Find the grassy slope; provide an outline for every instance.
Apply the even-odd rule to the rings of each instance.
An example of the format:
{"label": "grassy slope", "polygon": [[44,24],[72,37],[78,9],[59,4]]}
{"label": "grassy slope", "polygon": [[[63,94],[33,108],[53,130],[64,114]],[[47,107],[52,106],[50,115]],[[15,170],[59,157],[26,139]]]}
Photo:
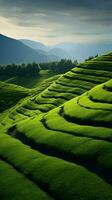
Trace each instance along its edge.
{"label": "grassy slope", "polygon": [[[111,174],[112,164],[112,131],[110,122],[112,118],[112,100],[109,104],[104,97],[107,94],[111,99],[112,80],[96,87],[80,96],[65,103],[64,105],[54,109],[46,114],[34,119],[19,123],[9,130],[9,135],[18,138],[21,142],[18,141],[4,134],[1,134],[0,139],[0,155],[3,160],[7,160],[14,167],[20,170],[22,173],[32,177],[32,181],[36,183],[45,193],[45,188],[47,188],[47,192],[52,198],[65,200],[66,199],[78,199],[91,200],[99,199],[103,200],[112,198]],[[99,102],[89,100],[92,94]],[[100,100],[96,95],[101,93]],[[84,98],[87,98],[90,103],[88,104]],[[86,112],[82,112],[84,108]],[[99,122],[103,124],[99,126]],[[101,113],[99,116],[97,112]],[[89,111],[89,118],[88,115],[88,109]],[[105,91],[105,85],[107,89]],[[15,147],[17,151],[14,151]],[[101,187],[98,187],[99,183]],[[31,150],[28,146],[32,148]]]}
{"label": "grassy slope", "polygon": [[[86,167],[88,171],[92,171],[92,173],[105,180],[105,183],[109,182],[111,185],[112,183],[111,177],[112,173],[112,93],[112,79],[110,81],[100,85],[87,92],[80,96],[69,101],[62,106],[52,110],[45,115],[43,115],[39,120],[38,118],[20,123],[16,127],[15,137],[22,138],[22,142],[23,142],[31,146],[37,150],[42,152],[50,156],[54,155],[55,156],[81,166]],[[97,195],[95,186],[93,192],[93,199],[95,199],[94,195]],[[79,175],[77,177],[77,181],[81,180]],[[95,99],[95,101],[90,98],[92,95]],[[88,200],[88,195],[83,198]],[[99,198],[103,199],[102,193]],[[84,179],[90,180],[88,176]],[[112,194],[112,187],[109,193]],[[67,199],[71,199],[74,197],[72,196]],[[78,197],[80,200],[80,191]],[[88,188],[88,185],[84,186]],[[71,180],[74,175],[73,173]],[[99,186],[102,188],[102,185]],[[107,193],[105,188],[105,192]],[[94,167],[90,166],[93,165]],[[32,141],[32,143],[29,142]]]}
{"label": "grassy slope", "polygon": [[13,106],[21,99],[26,97],[27,96],[31,94],[31,91],[29,89],[23,88],[23,87],[12,84],[8,84],[3,82],[0,82],[0,112]]}
{"label": "grassy slope", "polygon": [[[112,74],[111,61],[103,61],[103,67],[102,65],[102,61],[97,61],[92,60],[94,61],[90,61],[83,63],[85,64],[82,63],[77,66],[77,68],[75,68],[63,75],[59,78],[45,90],[33,99],[33,102],[37,104],[37,109],[41,111],[41,112],[45,112],[50,110],[53,108],[58,106],[62,104],[68,100],[73,98],[81,94],[90,89],[96,85],[104,82],[112,78]],[[91,66],[96,66],[96,70],[92,68],[94,67]],[[101,75],[102,72],[102,77]]]}
{"label": "grassy slope", "polygon": [[[31,192],[32,200],[36,199],[35,194],[35,187],[37,187],[37,198],[44,199],[71,200],[97,200],[108,200],[112,199],[112,146],[112,85],[112,80],[104,82],[112,78],[112,65],[111,60],[112,54],[111,54],[81,64],[76,68],[62,76],[42,92],[38,90],[36,94],[36,90],[33,97],[27,98],[8,111],[1,116],[1,120],[5,116],[2,122],[10,127],[12,123],[15,125],[6,132],[10,135],[4,134],[4,130],[1,130],[0,141],[0,164],[2,169],[1,174],[5,173],[6,166],[9,174],[12,166],[14,172],[15,180],[8,179],[7,182],[9,186],[13,181],[17,182],[16,174],[21,173],[21,180],[25,188],[22,194],[18,192],[22,189],[21,188],[18,181],[17,191],[15,195],[15,199],[21,199],[24,194],[26,188],[25,184],[29,184],[33,183]],[[0,176],[1,178],[0,182],[3,188],[6,188],[5,193],[1,190],[0,194],[5,200],[9,193],[10,195],[10,200],[13,195],[12,191],[9,191],[3,176]],[[21,121],[23,118],[27,120],[17,123],[18,117]],[[26,200],[28,197],[28,190],[26,190]],[[98,83],[104,83],[96,87],[95,87]],[[26,182],[22,180],[25,176]],[[88,91],[90,88],[94,88],[92,90]]]}
{"label": "grassy slope", "polygon": [[[8,118],[13,118],[13,122],[27,118],[30,116],[32,116],[47,112],[73,98],[87,91],[98,84],[102,83],[112,78],[112,73],[111,62],[110,60],[111,54],[107,54],[109,55],[99,57],[92,60],[80,64],[76,67],[58,78],[56,75],[53,79],[54,81],[49,87],[46,81],[46,89],[42,90],[42,92],[33,95],[30,99],[28,98],[24,100],[21,104],[17,105],[11,110],[10,111],[10,115],[8,112]],[[38,88],[38,89],[43,86],[41,84]],[[104,57],[106,57],[106,60],[104,60]],[[109,56],[109,62],[108,60],[107,62],[108,58]]]}
{"label": "grassy slope", "polygon": [[[34,199],[32,200],[37,200],[37,196],[39,200],[52,200],[52,198],[51,198],[30,180],[26,179],[28,178],[23,175],[23,174],[19,172],[10,164],[6,162],[1,159],[0,162],[0,198],[5,200],[6,199],[10,200],[14,199],[15,200],[19,200],[23,199],[25,200],[29,200]],[[4,195],[3,193],[4,190]]]}
{"label": "grassy slope", "polygon": [[[6,110],[0,114],[0,127],[2,127],[2,125],[1,124],[9,126],[19,120],[22,120],[29,117],[40,113],[38,110],[36,112],[36,107],[37,105],[31,100],[35,98],[35,96],[38,96],[40,92],[41,92],[48,87],[50,87],[48,86],[60,76],[58,75],[57,75],[43,81],[40,86],[37,87],[33,89],[27,89],[17,85],[0,82],[1,84],[1,89],[0,87],[1,93],[0,92],[1,102],[1,110],[2,112],[5,108]],[[25,97],[26,94],[26,98],[22,98],[24,93],[24,97]],[[29,108],[30,109],[25,109],[25,106]],[[7,109],[7,108],[12,107],[9,109]]]}
{"label": "grassy slope", "polygon": [[16,77],[18,76],[12,77],[5,76],[1,75],[3,76],[0,75],[0,80],[5,82],[14,84],[24,86],[22,87],[30,88],[34,88],[41,84],[43,81],[47,79],[56,75],[56,74],[49,70],[41,70],[38,77],[26,77],[28,76],[24,77],[26,76],[22,77]]}

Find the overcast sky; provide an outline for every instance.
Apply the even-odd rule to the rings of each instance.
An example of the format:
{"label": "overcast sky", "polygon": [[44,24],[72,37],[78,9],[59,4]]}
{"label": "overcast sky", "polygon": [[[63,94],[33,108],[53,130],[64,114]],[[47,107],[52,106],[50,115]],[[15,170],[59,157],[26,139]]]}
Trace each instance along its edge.
{"label": "overcast sky", "polygon": [[65,42],[86,43],[99,42],[108,43],[112,42],[112,0],[52,0],[0,0],[0,33],[4,34],[11,37],[17,38],[26,38],[42,42],[46,44],[53,44]]}

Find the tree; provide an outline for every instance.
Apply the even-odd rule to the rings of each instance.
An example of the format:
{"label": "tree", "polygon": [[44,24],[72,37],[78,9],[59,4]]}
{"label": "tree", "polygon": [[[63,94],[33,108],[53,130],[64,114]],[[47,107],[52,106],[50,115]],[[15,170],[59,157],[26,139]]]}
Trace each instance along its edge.
{"label": "tree", "polygon": [[30,64],[25,65],[27,64],[18,65],[12,64],[13,65],[1,66],[0,69],[0,74],[4,75],[13,76],[38,76],[40,70],[40,66],[36,63],[31,63],[33,64],[28,63]]}

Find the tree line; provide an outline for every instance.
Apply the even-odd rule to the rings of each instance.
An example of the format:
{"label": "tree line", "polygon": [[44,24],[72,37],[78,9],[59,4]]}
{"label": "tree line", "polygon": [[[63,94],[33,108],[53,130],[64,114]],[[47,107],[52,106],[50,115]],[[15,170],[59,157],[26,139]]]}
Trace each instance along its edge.
{"label": "tree line", "polygon": [[38,64],[36,63],[32,63],[30,64],[24,64],[20,65],[12,64],[4,66],[0,66],[0,73],[1,75],[16,76],[38,76],[40,69]]}
{"label": "tree line", "polygon": [[68,71],[72,68],[76,66],[77,65],[77,61],[74,61],[74,62],[70,60],[65,59],[61,59],[63,60],[53,62],[45,63],[43,63],[39,64],[34,62],[33,63],[17,65],[18,64],[12,64],[4,66],[0,66],[0,75],[17,76],[21,76],[19,77],[26,76],[30,76],[35,77],[39,76],[40,69],[41,70],[50,70],[58,74],[60,73],[64,73]]}
{"label": "tree line", "polygon": [[68,59],[62,59],[59,61],[52,62],[46,63],[42,63],[40,64],[40,68],[44,70],[48,69],[57,73],[64,73],[68,71],[74,67],[78,64],[77,60],[73,61]]}
{"label": "tree line", "polygon": [[87,61],[92,60],[94,58],[98,57],[98,54],[94,56],[90,56],[86,59],[84,60]]}

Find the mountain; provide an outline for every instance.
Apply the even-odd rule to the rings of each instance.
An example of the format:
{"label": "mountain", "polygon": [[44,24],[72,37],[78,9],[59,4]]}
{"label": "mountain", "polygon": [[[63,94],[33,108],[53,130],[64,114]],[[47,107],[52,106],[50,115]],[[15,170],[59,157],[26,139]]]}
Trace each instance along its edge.
{"label": "mountain", "polygon": [[14,63],[19,64],[24,63],[37,62],[47,62],[53,60],[58,60],[60,59],[56,56],[53,56],[47,55],[41,52],[37,51],[36,51],[25,45],[20,41],[15,39],[10,38],[0,34],[0,64],[9,64]]}
{"label": "mountain", "polygon": [[108,53],[106,52],[112,51],[112,44],[85,44],[75,43],[77,44],[73,43],[61,43],[63,44],[58,44],[50,47],[53,48],[60,48],[67,52],[70,56],[71,59],[77,59],[78,61],[82,61],[86,59],[90,56],[94,56],[98,54],[99,55],[103,54],[104,53]]}
{"label": "mountain", "polygon": [[20,39],[21,42],[33,49],[37,50],[41,50],[46,51],[48,49],[47,46],[46,46],[42,43],[30,40],[24,39]]}
{"label": "mountain", "polygon": [[[24,44],[33,49],[38,51],[38,49],[41,53],[45,54],[50,57],[55,59],[57,57],[62,59],[64,58],[69,59],[70,57],[69,53],[67,53],[64,49],[60,48],[53,48],[49,46],[47,46],[42,43],[30,40],[24,39],[19,40]],[[51,60],[53,60],[52,58]]]}
{"label": "mountain", "polygon": [[58,55],[57,56],[62,58],[65,59],[65,58],[68,59],[70,58],[69,53],[67,53],[64,49],[58,48],[53,48],[47,52],[49,53],[47,54],[56,55],[54,56]]}
{"label": "mountain", "polygon": [[66,58],[75,60],[82,61],[86,59],[90,56],[94,56],[98,54],[100,55],[107,52],[112,51],[112,44],[104,44],[100,43],[98,44],[93,43],[89,44],[73,43],[69,42],[65,43],[62,43],[55,45],[48,46],[43,44],[43,43],[38,42],[29,40],[25,40],[23,39],[19,41],[23,42],[26,45],[33,49],[37,50],[41,50],[42,52],[40,53],[46,54],[48,56],[52,55],[60,57],[62,60],[62,58]]}

